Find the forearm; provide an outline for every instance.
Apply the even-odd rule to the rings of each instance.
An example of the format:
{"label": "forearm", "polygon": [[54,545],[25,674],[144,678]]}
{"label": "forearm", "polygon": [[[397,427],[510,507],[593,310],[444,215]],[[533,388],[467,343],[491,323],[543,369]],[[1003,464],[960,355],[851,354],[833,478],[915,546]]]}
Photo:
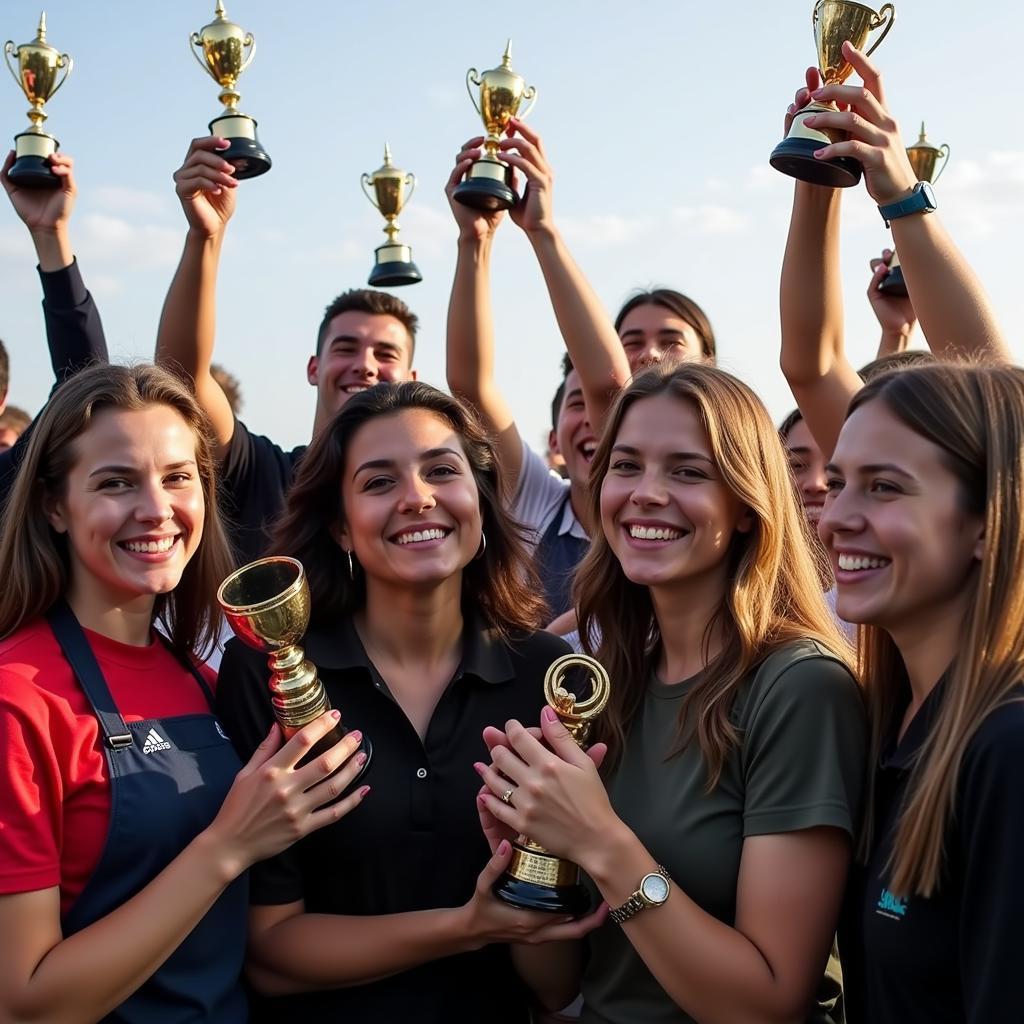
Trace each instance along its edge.
{"label": "forearm", "polygon": [[554,942],[533,946],[512,943],[509,947],[514,966],[520,976],[546,1010],[557,1011],[570,1004],[579,992],[583,960],[583,944],[578,941],[566,942]]}
{"label": "forearm", "polygon": [[476,404],[494,385],[494,329],[490,290],[490,271],[492,239],[460,238],[457,247],[457,261],[448,311],[446,343],[446,365],[449,388]]}
{"label": "forearm", "polygon": [[43,310],[50,357],[57,385],[70,375],[91,364],[107,362],[109,358],[104,331],[98,310],[82,279],[78,263],[73,256],[68,264],[57,269],[47,270],[40,259],[39,274],[43,292]]}
{"label": "forearm", "polygon": [[1009,362],[1011,358],[995,315],[979,281],[935,214],[897,218],[892,221],[892,230],[908,289],[924,334],[932,350],[941,358],[956,359],[983,357],[986,361]]}
{"label": "forearm", "polygon": [[465,907],[363,917],[305,913],[296,914],[250,937],[250,978],[258,990],[271,996],[368,984],[434,960],[477,949],[485,943],[472,930]]}
{"label": "forearm", "polygon": [[31,230],[31,235],[36,252],[40,269],[45,272],[50,272],[62,269],[70,265],[74,259],[66,224],[61,223],[52,228]]}
{"label": "forearm", "polygon": [[65,1024],[86,1024],[104,1017],[137,990],[178,947],[240,870],[223,864],[205,833],[192,843],[136,896],[93,924],[56,944],[41,960],[19,992],[12,995],[6,1019]]}
{"label": "forearm", "polygon": [[529,237],[542,271],[559,328],[574,366],[579,374],[592,425],[598,430],[611,401],[629,381],[630,369],[623,347],[606,312],[556,230],[543,230],[531,233]]}
{"label": "forearm", "polygon": [[883,330],[876,355],[877,358],[904,352],[909,348],[909,342],[912,331],[912,327],[905,330]]}

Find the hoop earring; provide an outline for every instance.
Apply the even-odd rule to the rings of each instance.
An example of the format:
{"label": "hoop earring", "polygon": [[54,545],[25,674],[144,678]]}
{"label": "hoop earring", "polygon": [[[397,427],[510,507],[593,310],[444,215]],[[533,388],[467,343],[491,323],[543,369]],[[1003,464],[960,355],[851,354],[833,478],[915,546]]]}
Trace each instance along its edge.
{"label": "hoop earring", "polygon": [[349,569],[350,579],[354,581],[354,562],[353,553],[350,549],[346,552],[347,556],[348,564]]}
{"label": "hoop earring", "polygon": [[475,556],[475,561],[483,558],[487,548],[486,534],[482,531],[481,534],[481,544]]}

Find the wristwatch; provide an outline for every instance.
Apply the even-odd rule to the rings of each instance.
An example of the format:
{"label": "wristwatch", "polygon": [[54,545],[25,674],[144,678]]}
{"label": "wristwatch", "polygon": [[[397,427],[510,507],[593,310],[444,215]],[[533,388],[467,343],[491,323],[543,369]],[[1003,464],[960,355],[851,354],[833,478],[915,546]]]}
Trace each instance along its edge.
{"label": "wristwatch", "polygon": [[937,201],[930,183],[920,180],[915,186],[910,196],[893,203],[879,205],[878,209],[888,228],[892,220],[918,213],[929,213],[937,210]]}
{"label": "wristwatch", "polygon": [[671,880],[666,869],[659,864],[657,871],[646,874],[642,879],[638,888],[618,907],[611,910],[609,916],[616,924],[622,924],[644,909],[663,905],[670,895]]}

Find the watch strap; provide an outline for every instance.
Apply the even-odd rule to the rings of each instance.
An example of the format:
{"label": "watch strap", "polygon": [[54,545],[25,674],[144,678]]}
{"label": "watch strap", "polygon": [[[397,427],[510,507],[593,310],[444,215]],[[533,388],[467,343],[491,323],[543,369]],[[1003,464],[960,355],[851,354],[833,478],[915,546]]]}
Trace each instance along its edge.
{"label": "watch strap", "polygon": [[892,203],[878,205],[879,212],[888,227],[892,220],[921,212],[930,212],[936,208],[930,201],[923,182],[918,182],[909,196]]}
{"label": "watch strap", "polygon": [[[639,887],[619,906],[609,911],[609,916],[613,922],[620,925],[634,916],[642,910],[654,904],[645,897]],[[648,872],[648,874],[657,873],[664,877],[666,881],[670,882],[669,872],[659,863],[655,872]]]}

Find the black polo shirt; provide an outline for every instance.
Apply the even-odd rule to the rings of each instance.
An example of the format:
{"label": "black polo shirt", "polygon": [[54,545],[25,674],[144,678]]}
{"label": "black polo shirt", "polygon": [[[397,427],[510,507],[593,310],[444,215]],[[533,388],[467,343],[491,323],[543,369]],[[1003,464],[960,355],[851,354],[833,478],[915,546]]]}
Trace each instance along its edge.
{"label": "black polo shirt", "polygon": [[[347,915],[376,915],[461,906],[469,899],[490,853],[479,824],[475,798],[480,786],[473,762],[488,759],[481,733],[486,725],[502,726],[510,718],[539,724],[546,667],[570,649],[561,639],[546,633],[523,634],[507,645],[479,625],[466,624],[462,663],[436,706],[423,742],[369,659],[350,620],[332,629],[312,628],[302,642],[308,657],[317,665],[331,702],[349,728],[360,728],[373,742],[373,758],[363,779],[373,790],[362,804],[343,819],[305,838],[279,857],[253,867],[250,894],[254,904],[282,904],[304,899],[307,912]],[[505,946],[491,946],[477,951],[437,960],[372,984],[263,1001],[253,1019],[364,1022],[525,1022],[528,1003]],[[224,653],[217,693],[220,717],[244,760],[266,735],[272,720],[265,657],[232,639]]]}
{"label": "black polo shirt", "polygon": [[875,832],[878,841],[867,865],[854,868],[839,939],[849,1024],[997,1024],[1024,1020],[1019,975],[1024,946],[1024,814],[1024,686],[1015,691],[1013,700],[988,715],[969,744],[959,775],[953,820],[945,846],[945,872],[934,897],[898,899],[889,889],[887,863],[892,852],[898,816],[906,794],[914,759],[927,737],[943,700],[944,686],[940,683],[921,706],[899,743],[889,743],[877,768]]}

